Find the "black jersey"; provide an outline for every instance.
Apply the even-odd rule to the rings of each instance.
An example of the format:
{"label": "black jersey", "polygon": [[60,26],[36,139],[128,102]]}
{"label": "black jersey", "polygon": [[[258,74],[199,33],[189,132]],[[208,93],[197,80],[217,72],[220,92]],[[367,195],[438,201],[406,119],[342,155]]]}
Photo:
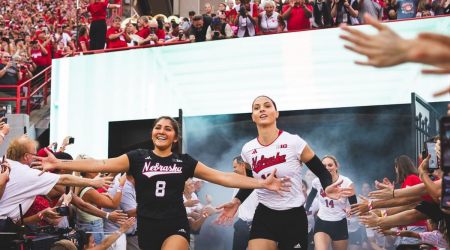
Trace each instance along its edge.
{"label": "black jersey", "polygon": [[136,197],[138,205],[137,210],[137,214],[144,217],[156,219],[167,219],[186,216],[186,211],[183,202],[183,194],[185,182],[188,178],[193,177],[194,171],[198,161],[187,154],[183,154],[179,155],[174,153],[167,157],[160,157],[156,155],[151,151],[140,149],[127,152],[130,164],[130,171],[135,180]]}

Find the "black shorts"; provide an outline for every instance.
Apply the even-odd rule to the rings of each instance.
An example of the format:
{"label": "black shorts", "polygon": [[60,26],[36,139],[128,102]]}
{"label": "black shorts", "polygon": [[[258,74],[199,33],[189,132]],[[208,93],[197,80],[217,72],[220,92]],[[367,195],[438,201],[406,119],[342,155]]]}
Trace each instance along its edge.
{"label": "black shorts", "polygon": [[322,232],[328,234],[333,241],[348,240],[349,237],[348,234],[347,219],[345,218],[339,221],[325,221],[321,219],[318,217],[315,223],[314,232],[315,233]]}
{"label": "black shorts", "polygon": [[260,203],[256,208],[250,233],[250,240],[255,239],[265,239],[272,240],[278,243],[278,248],[281,250],[287,250],[289,249],[296,250],[300,249],[307,250],[308,246],[308,224],[306,212],[303,206],[281,211],[271,209]]}
{"label": "black shorts", "polygon": [[161,220],[154,219],[143,217],[138,215],[137,221],[140,221],[137,224],[137,230],[139,233],[138,241],[140,249],[145,250],[152,250],[161,249],[162,245],[166,239],[173,235],[179,235],[185,238],[189,245],[190,239],[190,230],[189,223],[186,217],[181,217],[169,219]]}
{"label": "black shorts", "polygon": [[350,232],[349,235],[349,240],[348,245],[362,245],[362,230],[364,230],[366,229],[361,226],[354,232]]}

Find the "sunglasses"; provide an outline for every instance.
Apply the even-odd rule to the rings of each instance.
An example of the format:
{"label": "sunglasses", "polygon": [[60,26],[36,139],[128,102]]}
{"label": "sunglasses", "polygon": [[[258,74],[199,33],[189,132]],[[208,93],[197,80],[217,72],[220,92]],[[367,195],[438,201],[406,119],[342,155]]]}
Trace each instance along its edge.
{"label": "sunglasses", "polygon": [[212,19],[212,24],[219,24],[222,22],[218,19],[214,19],[213,21]]}

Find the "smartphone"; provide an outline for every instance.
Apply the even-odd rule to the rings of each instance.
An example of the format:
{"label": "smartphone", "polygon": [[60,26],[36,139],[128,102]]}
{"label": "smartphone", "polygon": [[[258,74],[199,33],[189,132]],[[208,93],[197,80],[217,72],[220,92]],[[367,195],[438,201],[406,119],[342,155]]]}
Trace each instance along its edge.
{"label": "smartphone", "polygon": [[444,172],[449,172],[450,170],[450,116],[442,116],[440,120],[439,127],[440,125],[440,130],[441,150],[441,167]]}
{"label": "smartphone", "polygon": [[428,152],[429,155],[430,153],[431,157],[429,160],[429,167],[427,167],[431,170],[435,170],[439,168],[437,160],[437,156],[435,150],[436,143],[434,142],[428,142],[426,143]]}
{"label": "smartphone", "polygon": [[27,128],[28,127],[24,126],[24,134],[27,134]]}
{"label": "smartphone", "polygon": [[446,171],[444,174],[442,182],[441,197],[441,208],[446,209],[450,209],[450,206],[446,203],[449,202],[450,202],[450,172]]}
{"label": "smartphone", "polygon": [[2,173],[7,169],[2,165],[6,160],[6,155],[3,155],[1,165],[0,163],[1,167],[1,173]]}
{"label": "smartphone", "polygon": [[60,208],[56,208],[56,212],[58,212],[59,216],[69,216],[70,214],[69,207],[58,207]]}
{"label": "smartphone", "polygon": [[58,144],[56,142],[53,148],[53,151],[56,152]]}
{"label": "smartphone", "polygon": [[72,137],[73,138],[69,138],[69,144],[74,144],[74,140],[76,140]]}

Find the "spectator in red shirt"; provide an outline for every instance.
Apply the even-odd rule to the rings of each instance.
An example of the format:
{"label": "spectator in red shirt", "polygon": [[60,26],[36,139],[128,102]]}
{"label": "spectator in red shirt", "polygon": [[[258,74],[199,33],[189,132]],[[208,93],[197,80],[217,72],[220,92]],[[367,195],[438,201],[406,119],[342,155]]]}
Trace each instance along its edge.
{"label": "spectator in red shirt", "polygon": [[136,34],[142,38],[144,39],[146,38],[150,35],[149,24],[149,20],[147,16],[143,16],[139,18],[138,25],[139,30]]}
{"label": "spectator in red shirt", "polygon": [[162,30],[158,28],[158,23],[156,20],[152,20],[151,19],[149,28],[150,32],[150,35],[145,39],[139,42],[139,45],[151,43],[150,44],[164,43],[165,41],[165,32]]}
{"label": "spectator in red shirt", "polygon": [[80,27],[78,35],[78,51],[87,51],[90,49],[89,38],[89,33],[86,27],[85,26],[81,26],[83,27]]}
{"label": "spectator in red shirt", "polygon": [[40,72],[47,67],[47,58],[46,58],[48,53],[47,49],[40,43],[36,40],[30,42],[31,46],[31,47],[27,48],[29,49],[28,53],[31,57],[33,61],[36,65],[36,70],[35,74],[39,73]]}
{"label": "spectator in red shirt", "polygon": [[86,7],[86,11],[88,11],[92,16],[92,22],[90,28],[91,32],[90,33],[90,50],[99,50],[104,49],[106,40],[107,25],[105,20],[106,18],[106,9],[111,9],[120,8],[120,5],[114,4],[109,4],[107,0],[102,2],[102,0],[95,0],[94,3],[90,4]]}
{"label": "spectator in red shirt", "polygon": [[310,29],[310,23],[309,18],[313,17],[312,16],[312,5],[305,5],[305,0],[291,0],[291,4],[284,6],[283,11],[283,19],[287,21],[287,30],[291,30]]}
{"label": "spectator in red shirt", "polygon": [[127,47],[128,45],[127,43],[131,42],[131,38],[125,33],[125,28],[123,31],[121,28],[121,24],[122,20],[119,16],[115,16],[113,20],[113,27],[109,28],[107,32],[108,46],[108,48],[118,48]]}

